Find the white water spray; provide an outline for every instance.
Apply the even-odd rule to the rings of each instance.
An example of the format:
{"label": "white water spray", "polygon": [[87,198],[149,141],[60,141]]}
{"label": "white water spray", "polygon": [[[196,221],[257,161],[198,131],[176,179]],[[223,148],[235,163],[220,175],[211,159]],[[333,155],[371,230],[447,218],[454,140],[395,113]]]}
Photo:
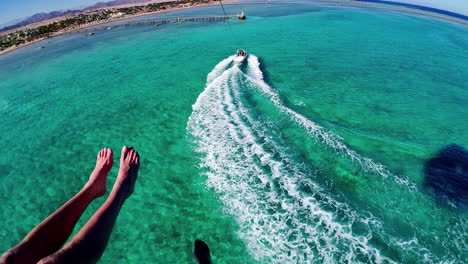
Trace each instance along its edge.
{"label": "white water spray", "polygon": [[[249,110],[242,100],[242,88],[247,87],[255,87],[268,97],[278,109],[287,114],[314,138],[344,155],[347,155],[365,169],[386,177],[390,176],[387,169],[371,160],[363,157],[344,145],[339,137],[282,104],[278,94],[264,82],[257,57],[250,55],[247,74],[243,73],[239,67],[231,65],[232,57],[223,60],[208,74],[206,88],[197,99],[187,125],[187,130],[193,137],[197,152],[202,154],[200,166],[206,168],[207,186],[215,190],[231,215],[235,216],[240,229],[238,234],[246,243],[251,254],[259,261],[273,263],[352,263],[362,261],[376,263],[389,263],[393,262],[370,243],[374,231],[385,237],[381,222],[370,214],[365,216],[354,211],[346,204],[335,199],[329,195],[319,186],[312,181],[312,177],[290,158],[282,145],[267,135],[263,125],[249,114]],[[428,252],[423,248],[419,247],[421,251]],[[390,237],[386,243],[392,243]],[[305,187],[308,193],[302,192]]]}

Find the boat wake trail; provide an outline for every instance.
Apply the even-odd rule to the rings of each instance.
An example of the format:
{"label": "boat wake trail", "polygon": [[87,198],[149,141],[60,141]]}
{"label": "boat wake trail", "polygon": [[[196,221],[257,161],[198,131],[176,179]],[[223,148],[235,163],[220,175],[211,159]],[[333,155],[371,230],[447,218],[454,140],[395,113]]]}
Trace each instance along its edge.
{"label": "boat wake trail", "polygon": [[[218,193],[229,214],[235,216],[240,230],[238,234],[245,241],[252,256],[263,263],[354,263],[358,262],[371,263],[391,263],[395,262],[382,249],[374,245],[375,233],[379,234],[379,244],[395,246],[394,238],[385,233],[380,220],[370,214],[363,215],[327,193],[321,186],[313,181],[313,174],[288,155],[288,146],[277,140],[262,121],[253,114],[255,110],[245,99],[246,90],[256,90],[261,92],[276,108],[305,129],[311,137],[356,162],[365,170],[387,177],[392,176],[385,167],[349,149],[339,137],[282,104],[278,94],[264,82],[257,57],[250,54],[245,72],[237,66],[231,65],[232,57],[223,60],[208,74],[206,87],[193,106],[193,111],[188,121],[187,130],[194,144],[194,148],[200,154],[200,164],[207,178],[207,185]],[[427,257],[428,253],[423,247],[418,247],[418,255]],[[400,182],[406,186],[410,183]]]}
{"label": "boat wake trail", "polygon": [[282,111],[287,114],[296,122],[307,131],[310,136],[336,151],[340,154],[348,158],[359,165],[364,171],[380,175],[386,178],[390,177],[397,183],[413,190],[417,190],[416,185],[408,180],[393,174],[385,167],[369,158],[364,157],[348,147],[343,142],[341,137],[328,131],[324,128],[291,109],[287,107],[282,103],[278,93],[275,92],[269,85],[264,82],[262,72],[259,65],[258,57],[252,55],[249,58],[249,72],[248,74],[250,82],[256,83],[263,93],[268,96],[271,101]]}

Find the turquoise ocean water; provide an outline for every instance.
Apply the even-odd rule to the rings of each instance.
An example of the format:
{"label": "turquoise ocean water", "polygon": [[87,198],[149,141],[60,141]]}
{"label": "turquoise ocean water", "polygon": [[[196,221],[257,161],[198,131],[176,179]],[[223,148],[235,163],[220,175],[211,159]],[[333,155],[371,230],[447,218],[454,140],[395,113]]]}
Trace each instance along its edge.
{"label": "turquoise ocean water", "polygon": [[[142,164],[134,195],[124,205],[101,263],[193,263],[192,242],[200,237],[210,245],[216,263],[467,263],[468,259],[468,217],[465,209],[440,201],[424,186],[428,161],[452,143],[468,149],[468,27],[431,18],[380,10],[304,5],[250,5],[226,7],[229,14],[245,10],[249,18],[245,22],[232,21],[231,29],[224,23],[192,23],[96,30],[93,37],[84,37],[84,32],[57,37],[0,56],[0,123],[2,128],[0,140],[0,232],[2,252],[16,244],[35,226],[80,189],[92,170],[97,152],[102,146],[114,149],[116,162],[109,176],[108,190],[115,179],[121,145],[132,145],[141,153]],[[163,14],[159,17],[220,15],[220,7],[205,7]],[[231,57],[240,46],[252,54],[240,68],[230,64]],[[106,198],[102,197],[91,204],[76,227],[80,228]]]}

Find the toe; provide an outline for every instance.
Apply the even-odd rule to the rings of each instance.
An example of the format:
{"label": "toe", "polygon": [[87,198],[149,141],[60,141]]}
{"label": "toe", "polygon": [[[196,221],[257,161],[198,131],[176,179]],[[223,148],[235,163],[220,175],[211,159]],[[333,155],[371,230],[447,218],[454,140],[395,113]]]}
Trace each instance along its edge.
{"label": "toe", "polygon": [[121,158],[124,159],[128,151],[128,148],[125,146],[123,146],[121,153]]}
{"label": "toe", "polygon": [[127,155],[128,161],[129,161],[131,162],[133,158],[134,154],[134,152],[135,152],[133,148],[130,148],[130,150]]}

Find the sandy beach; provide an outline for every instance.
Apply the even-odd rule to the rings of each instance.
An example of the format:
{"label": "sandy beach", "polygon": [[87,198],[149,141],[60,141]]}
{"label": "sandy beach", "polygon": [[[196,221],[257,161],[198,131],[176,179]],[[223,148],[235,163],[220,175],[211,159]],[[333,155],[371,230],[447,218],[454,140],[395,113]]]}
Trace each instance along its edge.
{"label": "sandy beach", "polygon": [[[432,12],[413,9],[382,4],[368,3],[362,3],[354,1],[344,1],[343,3],[329,2],[331,3],[317,2],[318,3],[310,2],[273,2],[267,3],[272,5],[279,4],[290,4],[313,5],[325,5],[336,6],[355,7],[379,9],[409,13],[419,15],[428,16],[453,22],[465,24],[468,24],[468,21],[444,15],[437,14]],[[79,31],[91,27],[137,17],[169,12],[180,10],[206,6],[219,5],[219,2],[212,2],[210,3],[195,5],[188,7],[180,7],[164,10],[154,12],[142,13],[100,21],[96,23],[88,24],[77,27],[68,28],[67,30],[64,30],[53,33],[48,37],[38,39],[18,46],[10,47],[0,52],[0,56],[17,49],[36,43],[45,39],[65,34]],[[67,17],[60,17],[24,26],[20,29],[35,27],[58,21]],[[226,3],[242,5],[248,5],[265,4],[268,2],[258,2],[236,3],[240,0],[225,0],[224,2]],[[9,33],[18,30],[9,31]],[[161,1],[153,1],[157,3]]]}
{"label": "sandy beach", "polygon": [[[116,18],[100,21],[96,23],[88,24],[77,27],[69,28],[67,30],[63,30],[56,32],[52,33],[49,37],[40,38],[33,41],[22,44],[18,46],[13,46],[1,51],[0,50],[0,55],[2,55],[23,47],[39,42],[46,39],[55,37],[57,36],[75,32],[91,27],[108,23],[144,16],[175,11],[181,10],[183,9],[187,9],[206,6],[219,5],[219,2],[213,2],[209,3],[196,5],[193,5],[189,7],[181,7],[173,8],[168,10],[164,10],[153,12],[142,13]],[[38,26],[54,22],[66,18],[61,16],[59,19],[56,18],[32,24],[22,27],[23,28],[31,28],[31,25]],[[226,0],[222,2],[230,3],[238,1],[240,0]],[[17,29],[12,32],[19,30]]]}
{"label": "sandy beach", "polygon": [[[422,13],[420,9],[392,11],[392,6],[365,5],[358,2],[308,0],[304,3],[249,3],[242,1],[223,4],[228,16],[244,11],[248,20],[230,19],[228,25],[220,4],[127,19],[76,30],[0,56],[0,117],[2,128],[0,148],[9,150],[0,156],[0,225],[9,228],[0,230],[0,254],[14,248],[29,231],[89,183],[86,171],[92,171],[97,151],[105,146],[115,150],[115,163],[107,178],[108,188],[117,180],[121,145],[135,146],[141,153],[141,171],[132,195],[121,210],[98,264],[153,263],[193,263],[193,241],[198,238],[206,240],[218,262],[233,264],[336,263],[468,263],[468,252],[465,244],[468,228],[468,195],[460,182],[468,150],[468,123],[459,117],[468,115],[468,62],[468,26]],[[65,23],[70,31],[75,26],[109,18],[158,10],[154,8],[137,8],[120,13],[91,15]],[[107,194],[90,202],[70,236],[74,237],[112,194],[109,188]],[[250,55],[239,66],[233,60],[238,49],[246,50]],[[4,43],[15,43],[12,37]]]}

